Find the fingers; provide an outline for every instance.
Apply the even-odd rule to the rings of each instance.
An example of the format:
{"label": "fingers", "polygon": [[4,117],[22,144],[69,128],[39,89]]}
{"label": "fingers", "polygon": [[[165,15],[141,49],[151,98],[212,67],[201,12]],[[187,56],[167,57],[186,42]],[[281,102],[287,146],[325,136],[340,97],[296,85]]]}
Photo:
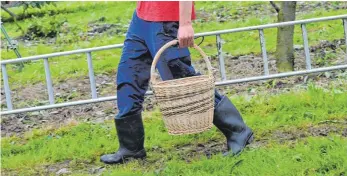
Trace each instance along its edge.
{"label": "fingers", "polygon": [[194,45],[194,31],[191,25],[187,25],[183,26],[180,26],[178,30],[178,34],[179,46],[181,48],[193,47]]}
{"label": "fingers", "polygon": [[188,42],[188,47],[194,47],[194,36],[191,36],[189,40],[188,39],[189,44]]}
{"label": "fingers", "polygon": [[194,37],[192,36],[181,36],[177,39],[179,39],[179,46],[180,48],[193,47],[194,45]]}
{"label": "fingers", "polygon": [[185,41],[185,39],[183,36],[178,38],[179,40],[179,46],[180,48],[184,48],[185,44],[184,45]]}

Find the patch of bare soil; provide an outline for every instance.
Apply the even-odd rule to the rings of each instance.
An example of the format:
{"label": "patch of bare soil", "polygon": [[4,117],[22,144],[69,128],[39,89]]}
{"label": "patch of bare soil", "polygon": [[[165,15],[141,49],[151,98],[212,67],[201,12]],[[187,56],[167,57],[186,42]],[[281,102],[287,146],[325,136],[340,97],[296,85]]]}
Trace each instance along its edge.
{"label": "patch of bare soil", "polygon": [[[39,128],[46,126],[54,126],[59,127],[69,122],[69,118],[79,121],[93,121],[101,123],[105,120],[111,120],[117,112],[116,105],[114,101],[78,106],[67,107],[35,112],[24,113],[13,115],[2,116],[1,125],[2,136],[10,136],[14,134],[20,135],[29,130]],[[278,93],[306,86],[307,81],[307,77],[303,76],[296,76],[294,77],[284,78],[273,80],[244,83],[218,87],[217,88],[221,93],[244,94],[252,96],[262,92]],[[227,79],[235,79],[263,75],[263,62],[261,56],[249,55],[241,56],[226,57],[225,59],[227,74]],[[69,102],[79,100],[91,99],[89,77],[82,77],[77,79],[69,79],[64,82],[54,83],[53,87],[55,95],[56,103]],[[323,41],[318,45],[310,48],[313,68],[329,65],[337,65],[342,64],[346,54],[341,48],[342,40],[338,40],[331,42]],[[20,108],[47,105],[48,103],[47,89],[45,84],[40,83],[12,90],[12,98],[13,104],[16,109]],[[116,87],[115,83],[116,77],[116,72],[108,75],[96,75],[96,82],[97,92],[99,97],[113,96],[116,95]],[[326,87],[338,77],[345,74],[346,70],[330,72],[326,74],[323,73],[310,77],[310,80],[323,87]],[[298,48],[295,54],[296,58],[295,63],[295,70],[305,70],[305,62],[303,48]],[[269,64],[270,74],[277,73],[276,62],[273,55],[269,54],[270,59]],[[144,106],[145,110],[150,110],[154,107],[153,96],[146,96]],[[203,60],[194,63],[195,68],[204,72],[206,69]],[[323,58],[327,53],[333,53],[335,57],[323,62],[316,58]],[[1,89],[1,108],[6,107],[6,103],[3,89]],[[214,67],[219,68],[217,59],[214,55],[211,59]],[[215,76],[220,82],[220,75],[218,70]]]}
{"label": "patch of bare soil", "polygon": [[332,133],[339,134],[344,137],[347,137],[347,135],[345,132],[347,129],[347,121],[338,122],[340,123],[340,125],[328,124],[327,124],[315,126],[311,126],[306,129],[295,129],[288,131],[283,131],[277,130],[273,132],[271,138],[274,139],[279,139],[279,142],[285,142],[289,140],[299,140],[299,139],[311,136],[327,136]]}
{"label": "patch of bare soil", "polygon": [[[263,62],[262,56],[254,55],[237,56],[233,56],[227,55],[225,58],[225,63],[226,73],[227,79],[235,79],[248,77],[255,76],[259,76],[264,75],[264,71]],[[312,68],[316,68],[324,66],[332,65],[336,65],[343,64],[346,54],[341,46],[345,44],[344,39],[336,40],[331,42],[327,41],[321,41],[318,45],[310,47],[310,56],[312,63]],[[295,51],[294,70],[297,71],[306,69],[305,56],[303,46],[296,46]],[[269,61],[269,68],[270,74],[278,73],[276,66],[276,61],[275,57],[273,53],[268,53]],[[197,70],[207,71],[206,65],[203,60],[200,60],[194,64]],[[215,55],[211,59],[214,68],[219,68],[219,64],[218,59]],[[221,76],[219,70],[216,74],[217,81],[221,81]],[[331,58],[324,60],[321,58],[325,58],[328,54],[333,55]]]}
{"label": "patch of bare soil", "polygon": [[[80,161],[76,162],[76,161],[67,160],[65,161],[56,163],[48,165],[43,165],[32,168],[32,172],[34,172],[30,175],[54,175],[58,176],[65,175],[77,174],[90,175],[101,175],[102,173],[106,168],[106,166],[99,166],[95,164],[88,162],[84,161]],[[16,170],[5,170],[5,171],[1,173],[6,176],[11,176],[18,175]]]}
{"label": "patch of bare soil", "polygon": [[[2,136],[10,136],[17,133],[19,135],[28,130],[40,128],[47,126],[53,126],[57,128],[64,125],[72,120],[82,121],[90,121],[100,123],[106,120],[111,120],[117,112],[116,105],[114,101],[110,101],[101,103],[67,107],[48,110],[25,113],[22,113],[14,115],[3,116],[1,122],[1,128]],[[89,83],[89,78],[87,77],[77,79],[72,79],[53,85],[56,103],[68,102],[92,98],[91,97]],[[43,105],[48,105],[46,85],[40,83],[12,91],[13,99],[15,109],[16,108],[31,107]],[[100,97],[113,96],[116,94],[114,82],[116,76],[98,75],[96,79],[97,92]],[[2,98],[2,104],[6,104],[4,95]],[[3,96],[4,94],[3,89],[2,91]]]}

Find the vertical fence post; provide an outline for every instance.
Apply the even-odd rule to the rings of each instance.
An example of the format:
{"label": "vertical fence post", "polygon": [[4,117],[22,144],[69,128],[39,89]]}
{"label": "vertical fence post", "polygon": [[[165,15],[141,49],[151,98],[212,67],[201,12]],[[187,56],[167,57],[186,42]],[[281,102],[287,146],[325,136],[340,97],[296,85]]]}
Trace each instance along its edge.
{"label": "vertical fence post", "polygon": [[51,76],[49,65],[48,58],[44,58],[44,66],[46,78],[46,80],[48,95],[50,104],[54,104],[54,95]]}
{"label": "vertical fence post", "polygon": [[346,49],[345,61],[347,64],[347,19],[343,19],[344,32],[345,42],[345,51]]}
{"label": "vertical fence post", "polygon": [[8,77],[7,73],[6,66],[5,64],[1,64],[2,70],[3,79],[4,83],[4,88],[6,99],[7,108],[8,110],[12,110],[13,108],[11,98],[11,93],[9,85]]}
{"label": "vertical fence post", "polygon": [[216,41],[218,53],[219,65],[220,69],[221,77],[223,81],[226,80],[225,62],[224,59],[222,51],[222,40],[220,35],[218,33],[216,36]]}
{"label": "vertical fence post", "polygon": [[263,59],[264,73],[265,75],[269,75],[268,60],[266,48],[266,45],[264,35],[263,29],[259,29],[259,33],[260,43],[262,54]]}
{"label": "vertical fence post", "polygon": [[97,97],[96,89],[96,85],[95,80],[93,67],[92,60],[91,52],[87,52],[87,57],[88,67],[89,75],[91,90],[92,95],[92,99],[96,99]]}
{"label": "vertical fence post", "polygon": [[307,30],[306,29],[306,24],[301,24],[302,33],[304,45],[305,58],[306,62],[306,69],[309,70],[311,69],[311,63],[310,54],[308,42]]}

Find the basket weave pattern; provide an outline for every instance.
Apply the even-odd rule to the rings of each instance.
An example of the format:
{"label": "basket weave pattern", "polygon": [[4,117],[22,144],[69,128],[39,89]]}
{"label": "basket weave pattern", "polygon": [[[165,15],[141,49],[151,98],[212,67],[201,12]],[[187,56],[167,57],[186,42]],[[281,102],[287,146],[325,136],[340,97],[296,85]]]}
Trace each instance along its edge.
{"label": "basket weave pattern", "polygon": [[[209,75],[203,75],[165,81],[156,81],[151,78],[151,84],[155,97],[157,103],[163,115],[164,122],[169,134],[173,135],[190,134],[199,133],[212,128],[214,111],[214,98],[215,94],[214,87],[215,87],[214,78],[211,74],[211,65],[206,55],[202,53],[209,69]],[[154,75],[153,69],[162,51],[173,44],[177,43],[177,41],[172,41],[162,47],[163,50],[159,50],[152,65],[151,74]],[[202,52],[202,50],[195,45],[195,48]]]}

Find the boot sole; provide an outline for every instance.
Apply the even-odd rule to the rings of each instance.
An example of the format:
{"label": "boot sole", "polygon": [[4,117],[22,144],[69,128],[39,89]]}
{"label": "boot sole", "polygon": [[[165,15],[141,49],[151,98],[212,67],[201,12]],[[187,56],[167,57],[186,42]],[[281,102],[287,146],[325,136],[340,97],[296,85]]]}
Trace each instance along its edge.
{"label": "boot sole", "polygon": [[[143,150],[142,150],[138,152],[133,155],[123,156],[121,160],[117,162],[112,162],[102,161],[100,158],[100,162],[107,164],[123,164],[129,161],[130,160],[144,160],[147,156],[146,152]],[[138,154],[142,152],[143,152],[142,154]]]}
{"label": "boot sole", "polygon": [[119,164],[122,164],[126,163],[132,160],[145,160],[146,158],[146,156],[141,156],[139,157],[133,157],[125,158],[121,161],[123,162]]}
{"label": "boot sole", "polygon": [[254,134],[252,133],[251,133],[248,138],[245,144],[240,152],[236,153],[236,154],[231,151],[226,151],[228,152],[223,153],[223,157],[224,155],[225,157],[230,155],[233,156],[238,156],[244,151],[245,147],[253,142],[254,138]]}
{"label": "boot sole", "polygon": [[101,161],[100,159],[100,162],[107,164],[114,165],[119,164],[123,164],[129,162],[127,161],[136,160],[142,160],[146,159],[146,156],[143,156],[139,157],[131,157],[121,158],[123,159],[118,162],[111,162]]}
{"label": "boot sole", "polygon": [[254,134],[252,133],[248,138],[248,139],[245,145],[246,146],[250,144],[254,141]]}

